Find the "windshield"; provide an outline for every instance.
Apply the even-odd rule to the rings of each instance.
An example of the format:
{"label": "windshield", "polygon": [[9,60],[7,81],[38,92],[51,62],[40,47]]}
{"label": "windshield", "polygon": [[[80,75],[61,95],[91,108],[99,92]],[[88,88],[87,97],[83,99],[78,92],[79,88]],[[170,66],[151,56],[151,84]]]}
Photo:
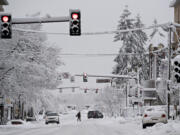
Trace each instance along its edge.
{"label": "windshield", "polygon": [[47,116],[58,116],[58,114],[56,113],[48,113]]}

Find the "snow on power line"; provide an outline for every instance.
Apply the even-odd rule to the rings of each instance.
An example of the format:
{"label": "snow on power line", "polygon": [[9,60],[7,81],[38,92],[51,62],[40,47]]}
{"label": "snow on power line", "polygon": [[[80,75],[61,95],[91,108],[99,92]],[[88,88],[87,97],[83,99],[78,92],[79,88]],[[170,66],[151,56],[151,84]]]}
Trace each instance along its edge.
{"label": "snow on power line", "polygon": [[[164,23],[162,24],[158,24],[147,27],[139,28],[132,29],[120,30],[105,31],[97,32],[85,32],[81,34],[83,35],[103,35],[110,34],[119,33],[130,32],[142,30],[146,30],[155,28],[160,27],[169,26],[173,23]],[[25,32],[38,33],[43,33],[55,35],[69,35],[69,33],[55,32],[53,32],[39,31],[27,29],[15,28],[13,30]]]}

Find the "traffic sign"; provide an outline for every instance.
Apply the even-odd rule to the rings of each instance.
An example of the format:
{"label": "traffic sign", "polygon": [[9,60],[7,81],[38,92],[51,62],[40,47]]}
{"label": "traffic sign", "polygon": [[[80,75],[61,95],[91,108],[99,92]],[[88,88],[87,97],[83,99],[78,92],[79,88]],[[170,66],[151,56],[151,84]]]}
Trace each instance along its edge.
{"label": "traffic sign", "polygon": [[96,83],[111,83],[111,79],[96,79]]}

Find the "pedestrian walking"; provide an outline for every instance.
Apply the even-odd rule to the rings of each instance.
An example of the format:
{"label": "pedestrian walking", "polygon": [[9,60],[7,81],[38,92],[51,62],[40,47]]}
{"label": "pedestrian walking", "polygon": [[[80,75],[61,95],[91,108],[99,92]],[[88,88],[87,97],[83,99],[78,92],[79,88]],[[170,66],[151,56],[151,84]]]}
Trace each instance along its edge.
{"label": "pedestrian walking", "polygon": [[81,121],[81,112],[79,111],[76,116],[77,117],[77,121]]}

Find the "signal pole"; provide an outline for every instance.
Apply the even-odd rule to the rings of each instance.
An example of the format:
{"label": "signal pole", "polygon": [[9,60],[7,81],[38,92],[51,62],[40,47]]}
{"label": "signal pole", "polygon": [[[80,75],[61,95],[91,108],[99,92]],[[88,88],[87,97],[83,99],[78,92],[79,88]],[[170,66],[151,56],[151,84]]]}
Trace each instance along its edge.
{"label": "signal pole", "polygon": [[168,64],[169,67],[168,68],[168,83],[167,90],[168,88],[167,95],[167,104],[168,112],[167,110],[168,114],[168,120],[170,117],[170,86],[171,72],[171,25],[170,25],[168,37],[169,47],[168,46],[169,50],[169,53],[168,58],[169,56],[168,61],[169,66]]}
{"label": "signal pole", "polygon": [[44,18],[46,17],[40,18],[13,18],[12,20],[12,24],[25,24],[40,23],[45,23],[60,22],[69,22],[70,18],[69,20],[69,16],[64,16],[66,17],[53,17],[47,18],[49,17]]}

